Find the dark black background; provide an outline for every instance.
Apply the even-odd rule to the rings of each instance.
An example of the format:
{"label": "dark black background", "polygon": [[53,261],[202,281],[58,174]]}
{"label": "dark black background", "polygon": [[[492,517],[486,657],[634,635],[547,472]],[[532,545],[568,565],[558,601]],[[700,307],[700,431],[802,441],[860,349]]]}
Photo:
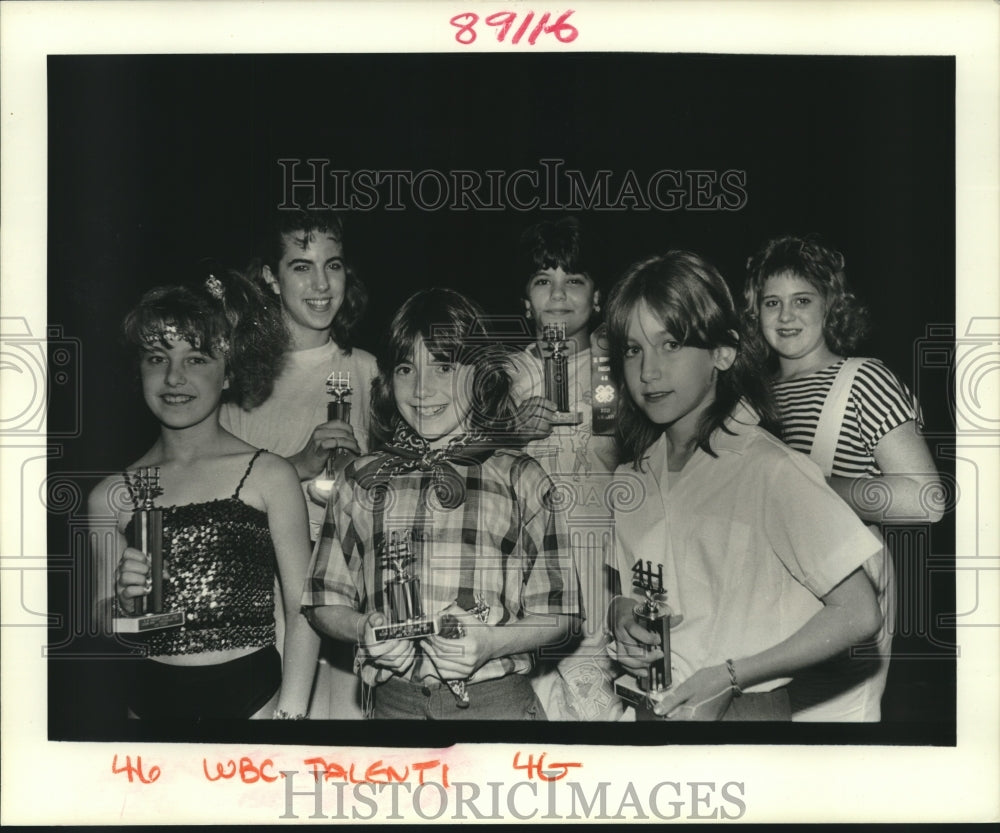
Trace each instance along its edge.
{"label": "dark black background", "polygon": [[[102,477],[139,457],[156,435],[117,337],[117,324],[146,288],[192,279],[205,259],[241,267],[255,253],[266,218],[282,199],[280,158],[323,158],[339,170],[538,170],[540,159],[558,159],[588,176],[610,169],[617,184],[629,169],[643,182],[657,170],[745,170],[747,203],[740,211],[587,211],[579,212],[605,251],[607,286],[631,260],[671,248],[689,248],[713,260],[739,295],[747,256],[773,234],[817,232],[846,255],[849,280],[873,313],[874,334],[861,352],[882,358],[920,394],[933,450],[946,477],[955,469],[946,456],[954,426],[947,373],[920,363],[929,341],[949,349],[955,295],[954,62],[951,58],[672,55],[657,54],[363,55],[50,56],[48,66],[48,320],[79,347],[79,378],[52,391],[49,422],[70,432],[49,467],[50,482],[68,477],[84,495]],[[547,212],[422,210],[352,212],[347,219],[345,252],[373,295],[360,345],[374,351],[390,315],[411,291],[442,284],[465,290],[493,313],[519,313],[520,281],[511,275],[509,258],[520,229]],[[49,513],[49,553],[79,568],[50,576],[50,607],[66,613],[53,628],[49,667],[50,738],[102,738],[155,730],[121,725],[113,662],[95,657],[110,650],[86,634],[71,599],[85,572],[80,533],[84,504]],[[892,668],[882,726],[824,734],[820,728],[673,730],[671,740],[954,742],[954,668],[951,632],[939,623],[896,638],[903,650]],[[927,622],[954,609],[954,583],[947,572],[933,574],[932,599],[916,618]],[[916,560],[947,560],[953,552],[954,526],[950,516],[932,530],[932,545]],[[621,742],[590,727],[582,736],[551,727],[513,727],[526,737]],[[330,742],[387,740],[379,726],[331,728]],[[509,729],[475,726],[453,736],[472,739],[512,739]],[[170,737],[217,737],[226,730],[171,727]],[[416,743],[442,740],[437,731],[408,735]],[[312,740],[328,737],[314,724]]]}

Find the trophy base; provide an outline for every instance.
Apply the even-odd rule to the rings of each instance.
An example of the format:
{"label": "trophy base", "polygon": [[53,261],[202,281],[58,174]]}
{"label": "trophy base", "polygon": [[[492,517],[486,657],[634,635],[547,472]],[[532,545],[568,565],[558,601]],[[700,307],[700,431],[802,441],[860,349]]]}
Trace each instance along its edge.
{"label": "trophy base", "polygon": [[397,639],[415,639],[433,635],[436,631],[436,623],[432,620],[413,620],[415,621],[402,622],[379,626],[373,628],[375,642],[382,642]]}
{"label": "trophy base", "polygon": [[551,420],[551,425],[577,425],[583,423],[583,417],[582,412],[557,412]]}
{"label": "trophy base", "polygon": [[142,633],[180,626],[184,624],[185,619],[183,611],[174,611],[155,614],[149,614],[131,617],[119,617],[114,619],[113,628],[115,633]]}
{"label": "trophy base", "polygon": [[650,694],[665,693],[670,687],[659,689],[653,692],[648,692],[642,688],[637,680],[628,673],[614,680],[614,693],[624,702],[633,706],[638,710],[651,710]]}

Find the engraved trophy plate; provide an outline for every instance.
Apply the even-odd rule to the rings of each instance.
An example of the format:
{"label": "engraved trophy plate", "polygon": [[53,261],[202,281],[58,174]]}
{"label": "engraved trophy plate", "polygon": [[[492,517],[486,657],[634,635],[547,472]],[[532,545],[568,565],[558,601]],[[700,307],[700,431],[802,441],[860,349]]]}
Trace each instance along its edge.
{"label": "engraved trophy plate", "polygon": [[184,611],[163,611],[163,564],[162,509],[155,507],[153,500],[162,493],[159,483],[159,467],[145,467],[130,475],[126,475],[129,487],[140,505],[133,513],[129,546],[147,553],[150,557],[151,590],[150,595],[134,600],[136,614],[119,616],[114,619],[113,628],[116,633],[141,633],[184,625]]}
{"label": "engraved trophy plate", "polygon": [[436,633],[436,623],[424,614],[420,591],[420,577],[410,574],[410,566],[415,560],[411,547],[411,534],[408,529],[402,532],[391,531],[388,542],[383,545],[381,556],[383,570],[387,576],[384,586],[384,613],[387,620],[386,624],[373,628],[375,641],[380,642],[396,639],[417,639]]}
{"label": "engraved trophy plate", "polygon": [[575,403],[570,402],[569,381],[568,352],[565,322],[544,324],[542,328],[542,339],[545,345],[543,362],[544,370],[545,397],[557,405],[557,413],[551,422],[555,425],[575,425],[583,422],[582,413],[573,410]]}
{"label": "engraved trophy plate", "polygon": [[[350,372],[334,371],[326,378],[326,391],[331,398],[327,405],[327,421],[339,420],[350,423],[351,404],[349,398],[353,391],[350,382]],[[331,451],[323,471],[313,481],[316,490],[325,498],[330,494],[337,474],[337,459],[341,453],[348,454],[347,450],[339,447]]]}
{"label": "engraved trophy plate", "polygon": [[639,687],[638,681],[630,675],[626,674],[618,678],[614,682],[614,694],[624,702],[635,707],[645,709],[649,706],[648,693]]}
{"label": "engraved trophy plate", "polygon": [[667,602],[667,593],[663,586],[663,566],[658,564],[655,573],[649,560],[643,562],[640,558],[633,566],[633,587],[644,592],[645,600],[634,608],[633,615],[636,621],[656,636],[663,656],[648,665],[648,677],[636,678],[628,674],[618,678],[614,684],[615,691],[624,701],[641,708],[649,708],[651,695],[664,692],[672,686],[671,666],[670,630],[672,618],[676,624],[681,618],[674,615]]}

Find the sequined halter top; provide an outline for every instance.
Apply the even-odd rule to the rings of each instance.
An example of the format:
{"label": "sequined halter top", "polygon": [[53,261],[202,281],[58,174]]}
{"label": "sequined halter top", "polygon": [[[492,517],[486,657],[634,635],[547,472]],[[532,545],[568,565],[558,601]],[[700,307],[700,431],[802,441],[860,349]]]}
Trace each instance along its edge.
{"label": "sequined halter top", "polygon": [[240,492],[262,450],[258,450],[251,459],[232,497],[163,508],[163,553],[165,570],[169,577],[164,579],[164,611],[184,611],[184,626],[149,633],[136,638],[148,646],[150,656],[188,654],[229,649],[266,647],[275,643],[274,603],[275,555],[266,513],[241,501]]}

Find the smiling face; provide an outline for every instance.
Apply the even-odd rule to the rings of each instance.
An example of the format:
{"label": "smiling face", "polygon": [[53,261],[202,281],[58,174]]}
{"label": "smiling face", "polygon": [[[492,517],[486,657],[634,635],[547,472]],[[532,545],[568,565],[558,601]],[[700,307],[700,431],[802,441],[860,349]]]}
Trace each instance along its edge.
{"label": "smiling face", "polygon": [[640,302],[629,314],[623,365],[626,387],[636,405],[654,424],[664,426],[674,443],[685,444],[695,435],[701,415],[714,399],[717,373],[730,367],[735,359],[735,351],[728,347],[709,349],[681,345],[645,302]]}
{"label": "smiling face", "polygon": [[581,348],[589,345],[588,324],[595,305],[600,299],[592,279],[583,274],[567,273],[559,266],[538,271],[529,281],[527,286],[525,304],[535,323],[536,333],[540,335],[544,324],[565,323],[567,340],[575,340]]}
{"label": "smiling face", "polygon": [[275,274],[268,265],[264,267],[264,277],[271,289],[281,297],[284,318],[290,332],[294,349],[301,350],[321,346],[329,340],[331,325],[344,299],[346,279],[342,245],[335,237],[314,232],[307,237],[299,232],[283,234],[283,254]]}
{"label": "smiling face", "polygon": [[766,341],[777,354],[784,367],[791,363],[799,366],[800,371],[815,366],[822,366],[834,357],[825,342],[824,331],[826,304],[823,295],[807,280],[791,272],[782,272],[767,279],[762,289],[759,310],[759,316],[761,331]]}
{"label": "smiling face", "polygon": [[470,394],[474,368],[466,365],[439,361],[429,351],[419,335],[414,343],[412,360],[400,363],[393,369],[392,388],[397,408],[404,421],[435,448],[443,446],[452,438],[464,432],[471,404]]}
{"label": "smiling face", "polygon": [[153,342],[143,351],[140,361],[140,374],[144,398],[153,415],[167,428],[180,429],[198,425],[218,413],[222,393],[229,385],[226,375],[225,360],[198,349],[182,338],[166,335],[163,343]]}

